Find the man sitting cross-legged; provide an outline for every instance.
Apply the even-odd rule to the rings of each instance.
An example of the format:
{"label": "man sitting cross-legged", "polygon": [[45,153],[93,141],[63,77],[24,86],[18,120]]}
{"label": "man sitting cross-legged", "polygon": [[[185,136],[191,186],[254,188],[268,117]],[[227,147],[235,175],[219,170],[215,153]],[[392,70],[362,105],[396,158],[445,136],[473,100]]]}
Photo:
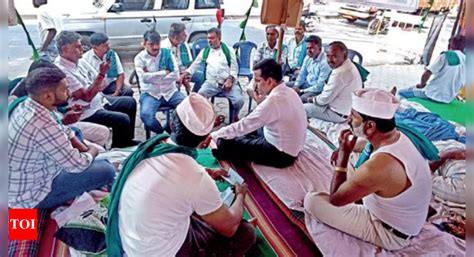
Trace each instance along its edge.
{"label": "man sitting cross-legged", "polygon": [[[140,104],[140,117],[144,124],[144,126],[157,134],[161,134],[164,130],[160,123],[156,117],[156,113],[160,107],[165,106],[175,108],[186,97],[177,89],[176,82],[179,77],[179,69],[175,59],[170,50],[165,48],[160,48],[161,37],[157,31],[147,31],[144,35],[144,45],[145,49],[138,53],[134,60],[136,70],[141,87]],[[167,128],[168,124],[164,126]]]}
{"label": "man sitting cross-legged", "polygon": [[210,98],[219,94],[228,98],[233,106],[234,113],[231,114],[233,121],[238,120],[238,115],[244,103],[241,89],[237,83],[238,67],[237,60],[234,51],[228,47],[225,43],[221,42],[221,31],[217,28],[212,28],[208,30],[207,35],[209,46],[203,49],[196,58],[191,65],[182,76],[182,80],[189,80],[191,75],[195,73],[200,67],[202,61],[205,66],[204,81],[198,92],[200,94],[207,98]]}
{"label": "man sitting cross-legged", "polygon": [[230,208],[223,204],[217,186],[209,174],[196,161],[197,153],[196,149],[206,147],[210,141],[206,139],[213,127],[215,114],[212,106],[207,99],[196,93],[191,93],[176,109],[173,115],[171,138],[164,134],[158,135],[139,147],[132,155],[121,171],[113,188],[109,210],[107,237],[108,256],[121,256],[125,253],[128,257],[157,256],[243,256],[255,242],[256,238],[253,226],[242,220],[244,200],[247,192],[247,185],[235,185],[235,199]]}
{"label": "man sitting cross-legged", "polygon": [[316,96],[306,98],[305,110],[308,118],[315,118],[321,120],[338,123],[345,122],[350,114],[352,103],[351,94],[355,91],[362,88],[362,78],[357,68],[348,57],[348,50],[344,43],[336,41],[329,44],[329,49],[327,55],[327,61],[332,70],[327,83],[323,87],[322,92]]}
{"label": "man sitting cross-legged", "polygon": [[435,61],[425,68],[426,69],[421,78],[421,82],[414,87],[399,90],[398,93],[402,98],[412,98],[414,97],[428,99],[436,102],[445,103],[449,103],[454,100],[463,86],[466,82],[466,55],[464,54],[465,44],[465,37],[460,34],[449,39],[448,51],[443,52]]}
{"label": "man sitting cross-legged", "polygon": [[[396,250],[404,248],[410,244],[410,239],[419,234],[425,222],[432,193],[432,186],[430,170],[428,163],[429,156],[419,149],[428,149],[428,144],[422,145],[427,141],[419,140],[410,134],[395,127],[394,115],[400,103],[390,92],[374,89],[364,89],[356,92],[353,96],[353,105],[350,120],[351,130],[342,131],[339,140],[339,147],[332,155],[332,162],[335,166],[329,194],[320,192],[311,192],[306,195],[304,202],[305,209],[315,218],[321,222],[360,239],[374,244],[388,250]],[[364,150],[362,162],[358,161],[355,171],[348,178],[347,169],[350,155],[354,148],[358,137],[366,138],[370,143]],[[354,203],[362,199],[363,204],[359,205]]]}
{"label": "man sitting cross-legged", "polygon": [[69,95],[68,87],[65,74],[57,68],[39,68],[30,73],[26,81],[26,87],[29,97],[12,110],[8,129],[9,187],[9,208],[38,208],[42,209],[55,208],[64,204],[87,191],[100,188],[112,182],[115,174],[115,166],[104,160],[94,160],[98,153],[97,149],[91,145],[82,145],[78,150],[73,132],[61,123],[54,113],[55,108],[67,102]]}
{"label": "man sitting cross-legged", "polygon": [[[295,161],[305,142],[307,123],[303,105],[297,93],[282,82],[282,72],[281,67],[274,59],[266,59],[253,67],[256,87],[256,93],[258,105],[248,116],[237,122],[212,133],[212,138],[217,141],[217,149],[212,150],[214,155],[217,159],[235,161],[250,161],[260,164],[281,168],[289,166]],[[259,130],[263,129],[263,134]]]}

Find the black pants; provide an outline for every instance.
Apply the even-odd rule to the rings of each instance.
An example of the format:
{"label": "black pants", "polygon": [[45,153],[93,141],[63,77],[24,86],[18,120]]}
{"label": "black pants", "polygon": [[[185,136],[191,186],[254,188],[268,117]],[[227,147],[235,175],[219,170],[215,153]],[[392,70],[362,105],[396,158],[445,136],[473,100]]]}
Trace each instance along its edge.
{"label": "black pants", "polygon": [[196,256],[200,257],[209,256],[225,257],[230,256],[242,256],[256,243],[256,236],[254,227],[245,221],[242,221],[233,237],[229,238],[223,236],[219,234],[206,223],[193,215],[191,218],[190,227],[185,241],[176,255],[176,257],[187,257]]}
{"label": "black pants", "polygon": [[[133,91],[129,85],[124,84],[122,87],[120,96],[128,96],[132,97],[134,92]],[[116,89],[116,82],[114,81],[108,85],[102,92],[107,95],[110,95],[114,93]]]}
{"label": "black pants", "polygon": [[98,111],[93,115],[83,121],[100,124],[112,128],[113,137],[112,140],[112,147],[123,147],[130,146],[131,141],[134,137],[135,121],[137,106],[134,98],[126,96],[115,97],[111,96],[106,96],[107,99],[111,104]]}
{"label": "black pants", "polygon": [[297,158],[279,150],[274,146],[266,141],[262,133],[253,132],[255,133],[229,140],[221,138],[217,140],[217,149],[213,149],[213,154],[217,159],[233,161],[248,161],[268,166],[279,168],[284,168],[293,164],[296,159]]}

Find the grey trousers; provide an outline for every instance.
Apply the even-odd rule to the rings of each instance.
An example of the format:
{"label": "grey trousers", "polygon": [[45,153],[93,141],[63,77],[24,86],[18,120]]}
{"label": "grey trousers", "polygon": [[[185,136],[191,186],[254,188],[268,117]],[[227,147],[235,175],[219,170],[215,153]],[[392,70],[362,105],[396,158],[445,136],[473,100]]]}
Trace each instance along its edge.
{"label": "grey trousers", "polygon": [[323,106],[313,103],[305,103],[304,106],[306,113],[307,117],[310,118],[314,118],[326,121],[338,123],[342,123],[348,119],[343,117],[331,109],[330,109],[329,105],[325,105]]}

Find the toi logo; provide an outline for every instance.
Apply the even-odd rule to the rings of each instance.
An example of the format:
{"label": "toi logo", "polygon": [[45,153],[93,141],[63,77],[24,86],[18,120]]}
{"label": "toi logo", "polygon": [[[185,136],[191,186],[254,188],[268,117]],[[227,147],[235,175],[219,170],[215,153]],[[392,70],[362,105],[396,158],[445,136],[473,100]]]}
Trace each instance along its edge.
{"label": "toi logo", "polygon": [[38,222],[37,215],[38,217],[37,209],[9,209],[9,240],[37,240],[37,230]]}

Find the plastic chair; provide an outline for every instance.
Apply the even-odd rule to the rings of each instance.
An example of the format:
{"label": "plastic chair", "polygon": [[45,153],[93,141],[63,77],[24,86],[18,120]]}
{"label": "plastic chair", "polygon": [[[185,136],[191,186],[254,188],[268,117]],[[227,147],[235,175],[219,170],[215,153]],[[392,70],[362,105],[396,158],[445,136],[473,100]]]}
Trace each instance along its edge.
{"label": "plastic chair", "polygon": [[[175,109],[174,108],[166,106],[161,106],[163,107],[159,107],[157,112],[163,112],[166,116],[166,123],[170,123],[171,112]],[[132,73],[132,78],[133,76],[136,80],[137,85],[140,95],[141,93],[141,89],[140,82],[138,76],[138,75],[135,70]],[[151,134],[151,130],[145,126],[145,124],[144,123],[145,135],[147,140],[150,138]]]}
{"label": "plastic chair", "polygon": [[[363,59],[362,55],[358,52],[354,50],[350,49],[348,49],[348,57],[351,61],[356,62],[361,65],[362,65],[363,61]],[[357,56],[357,61],[354,60],[354,58],[356,58]]]}
{"label": "plastic chair", "polygon": [[201,38],[192,43],[191,50],[192,55],[193,59],[197,59],[196,58],[201,50],[208,46],[208,42],[207,39],[203,38]]}
{"label": "plastic chair", "polygon": [[242,42],[238,42],[233,45],[234,50],[238,51],[237,59],[239,68],[238,75],[238,76],[247,77],[249,81],[252,80],[253,76],[252,69],[251,71],[250,65],[251,51],[257,47],[255,43],[248,41],[240,41]]}

